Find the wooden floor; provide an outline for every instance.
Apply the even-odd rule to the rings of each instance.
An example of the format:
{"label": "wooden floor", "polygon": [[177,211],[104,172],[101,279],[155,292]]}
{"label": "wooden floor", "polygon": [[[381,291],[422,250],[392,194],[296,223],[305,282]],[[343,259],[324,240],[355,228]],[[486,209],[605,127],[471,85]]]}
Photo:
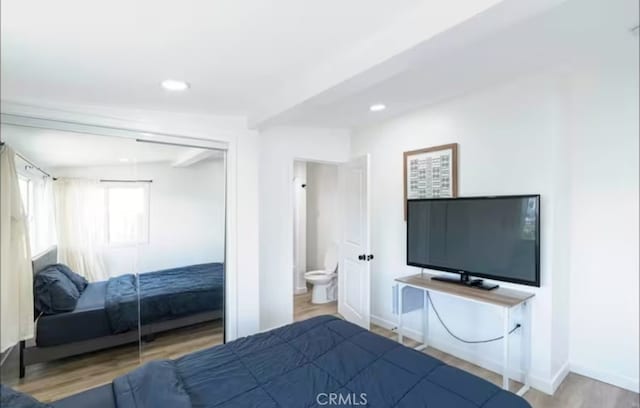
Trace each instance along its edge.
{"label": "wooden floor", "polygon": [[206,348],[223,342],[223,334],[221,322],[210,322],[158,334],[153,342],[143,342],[141,346],[137,344],[126,345],[110,349],[67,358],[53,362],[29,365],[24,379],[18,379],[17,362],[9,362],[14,369],[3,370],[2,382],[12,386],[16,389],[29,394],[43,402],[51,402],[79,392],[111,382],[114,378],[138,367],[140,363],[157,359],[176,358],[188,353]]}
{"label": "wooden floor", "polygon": [[309,290],[307,293],[294,296],[294,320],[296,321],[305,320],[312,317],[322,315],[334,315],[340,317],[337,312],[337,302],[333,302],[317,305],[311,303],[311,293]]}
{"label": "wooden floor", "polygon": [[[46,364],[35,365],[28,368],[26,379],[19,381],[8,381],[3,374],[3,383],[8,383],[20,390],[28,393],[45,402],[56,400],[71,394],[110,382],[115,377],[136,368],[139,364],[138,346],[125,346]],[[634,393],[572,373],[562,383],[554,396],[550,396],[535,390],[531,390],[524,396],[534,408],[640,408],[639,395]],[[204,324],[193,328],[177,330],[158,337],[152,343],[143,343],[142,361],[163,358],[172,358],[222,342],[222,331],[220,325]],[[313,305],[310,301],[311,297],[309,293],[294,297],[294,319],[297,321],[324,314],[338,315],[336,302],[320,305]],[[451,365],[472,373],[501,386],[501,377],[497,374],[432,348],[428,348],[425,352]],[[396,333],[375,325],[370,330],[386,337],[396,340]],[[405,344],[410,347],[416,344],[408,339]],[[518,385],[514,383],[513,390]]]}

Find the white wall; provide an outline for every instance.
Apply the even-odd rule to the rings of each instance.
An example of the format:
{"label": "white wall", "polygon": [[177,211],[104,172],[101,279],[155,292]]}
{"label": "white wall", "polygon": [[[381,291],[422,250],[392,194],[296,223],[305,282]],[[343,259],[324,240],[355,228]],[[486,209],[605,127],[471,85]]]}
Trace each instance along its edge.
{"label": "white wall", "polygon": [[572,79],[572,166],[571,189],[573,202],[571,214],[571,329],[570,352],[571,370],[639,392],[639,288],[638,233],[639,143],[639,109],[638,50],[636,37],[635,52],[622,61],[608,61],[607,65],[582,71]]}
{"label": "white wall", "polygon": [[[404,265],[405,225],[402,216],[402,151],[452,142],[460,143],[459,171],[460,195],[538,193],[542,195],[542,237],[541,260],[542,285],[540,289],[502,283],[500,285],[534,292],[532,385],[546,392],[552,392],[570,370],[638,392],[639,293],[638,180],[638,60],[637,51],[621,59],[607,59],[605,63],[582,66],[579,71],[535,76],[504,83],[377,125],[356,131],[352,140],[353,154],[371,153],[372,189],[372,251],[377,255],[372,267],[372,311],[374,323],[393,325],[396,317],[391,313],[391,285],[394,277],[418,271]],[[490,310],[434,296],[436,304],[455,333],[467,338],[486,338],[500,332],[499,315]],[[452,340],[438,324],[431,326],[431,342],[437,347],[492,369],[499,368],[499,344],[468,346]],[[416,316],[410,316],[411,334],[418,336],[420,326]],[[513,362],[520,356],[517,345]]]}
{"label": "white wall", "polygon": [[347,161],[350,155],[350,134],[345,130],[296,127],[277,127],[266,129],[260,133],[260,168],[259,172],[260,212],[260,328],[264,330],[292,322],[293,316],[293,281],[291,274],[293,267],[293,205],[294,197],[292,184],[294,159],[335,163]]}
{"label": "white wall", "polygon": [[[236,330],[226,330],[227,341],[232,340],[237,336],[244,336],[257,332],[260,327],[260,315],[259,264],[261,249],[259,241],[259,205],[260,201],[259,186],[259,144],[258,131],[242,132],[236,139],[235,143],[231,143],[228,151],[227,186],[227,275],[227,320],[236,318]],[[238,272],[234,275],[229,272],[230,268]]]}
{"label": "white wall", "polygon": [[293,180],[294,202],[294,267],[293,271],[294,289],[294,294],[301,294],[307,292],[306,282],[304,275],[307,270],[307,190],[304,186],[307,182],[307,163],[302,161],[296,161],[294,164],[294,176]]}
{"label": "white wall", "polygon": [[136,246],[106,247],[104,253],[107,270],[110,276],[114,276],[137,271],[141,273],[208,262],[224,262],[225,210],[224,161],[219,159],[200,162],[188,167],[173,167],[168,163],[139,164],[135,166],[103,166],[62,168],[52,169],[53,174],[58,177],[71,177],[101,179],[146,179],[154,180],[149,185],[149,242]]}
{"label": "white wall", "polygon": [[339,216],[338,166],[332,164],[316,163],[309,162],[307,166],[307,236],[306,241],[307,247],[306,270],[319,270],[324,269],[324,256],[330,245],[337,245],[339,236],[338,214]]}
{"label": "white wall", "polygon": [[[392,278],[420,271],[405,264],[406,231],[403,216],[402,155],[404,151],[454,142],[459,143],[459,195],[464,196],[511,194],[541,194],[541,288],[504,283],[500,285],[536,293],[533,303],[533,356],[532,381],[535,386],[548,392],[552,391],[554,378],[561,369],[552,363],[552,345],[563,333],[554,333],[552,323],[555,314],[568,315],[568,308],[553,309],[553,284],[570,273],[564,266],[568,253],[554,248],[568,247],[567,242],[557,242],[563,221],[557,217],[567,203],[559,199],[565,181],[559,176],[563,162],[555,158],[564,157],[563,144],[556,141],[567,136],[560,134],[563,126],[563,80],[541,76],[506,83],[380,124],[356,131],[352,141],[353,155],[371,153],[371,246],[377,260],[372,263],[372,322],[386,325],[394,325],[396,316],[392,314]],[[480,339],[493,337],[501,333],[501,316],[498,310],[434,295],[433,300],[447,323],[456,334],[469,339]],[[501,361],[501,342],[472,346],[460,343],[448,336],[439,324],[433,324],[430,331],[431,341],[436,347],[471,360],[488,368],[497,369]],[[513,366],[519,368],[520,336],[513,337]],[[414,335],[420,331],[419,316],[415,314],[407,320]],[[567,350],[563,360],[569,359]]]}

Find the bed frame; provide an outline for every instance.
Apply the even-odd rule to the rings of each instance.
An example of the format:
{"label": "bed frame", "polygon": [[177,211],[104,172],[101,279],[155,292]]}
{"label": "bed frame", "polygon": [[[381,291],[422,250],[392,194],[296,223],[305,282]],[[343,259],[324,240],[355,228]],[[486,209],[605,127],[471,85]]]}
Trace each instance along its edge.
{"label": "bed frame", "polygon": [[[56,360],[89,352],[96,351],[130,343],[134,343],[144,336],[153,336],[154,334],[223,318],[223,310],[204,312],[187,316],[181,318],[143,325],[140,330],[140,336],[137,330],[75,342],[53,346],[41,347],[36,346],[35,338],[20,342],[20,378],[24,378],[27,365]],[[49,266],[57,263],[57,247],[53,246],[42,253],[35,256],[32,260],[33,273],[34,275]],[[38,319],[34,322],[37,326]]]}

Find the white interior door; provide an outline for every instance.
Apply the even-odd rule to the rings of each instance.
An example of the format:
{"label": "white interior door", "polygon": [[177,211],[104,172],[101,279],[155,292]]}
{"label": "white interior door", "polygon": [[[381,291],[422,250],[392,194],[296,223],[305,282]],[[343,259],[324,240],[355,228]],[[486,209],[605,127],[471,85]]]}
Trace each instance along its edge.
{"label": "white interior door", "polygon": [[338,312],[347,320],[368,329],[370,322],[370,263],[373,257],[370,253],[369,198],[369,182],[368,178],[369,168],[369,155],[354,159],[340,168],[340,180],[342,203],[342,228],[338,292]]}

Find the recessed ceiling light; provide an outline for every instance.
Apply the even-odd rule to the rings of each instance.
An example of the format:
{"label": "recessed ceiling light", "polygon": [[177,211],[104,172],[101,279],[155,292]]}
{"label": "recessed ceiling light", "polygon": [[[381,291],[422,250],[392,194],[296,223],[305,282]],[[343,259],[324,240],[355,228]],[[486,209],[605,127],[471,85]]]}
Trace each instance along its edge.
{"label": "recessed ceiling light", "polygon": [[369,111],[376,112],[381,111],[386,109],[386,106],[383,104],[373,104],[375,105],[371,105],[369,109],[371,110]]}
{"label": "recessed ceiling light", "polygon": [[163,81],[162,82],[161,84],[164,89],[171,91],[182,91],[186,90],[190,88],[190,84],[184,81],[178,80],[168,79]]}
{"label": "recessed ceiling light", "polygon": [[119,161],[123,163],[125,163],[129,162],[129,159],[127,158],[120,158]]}

